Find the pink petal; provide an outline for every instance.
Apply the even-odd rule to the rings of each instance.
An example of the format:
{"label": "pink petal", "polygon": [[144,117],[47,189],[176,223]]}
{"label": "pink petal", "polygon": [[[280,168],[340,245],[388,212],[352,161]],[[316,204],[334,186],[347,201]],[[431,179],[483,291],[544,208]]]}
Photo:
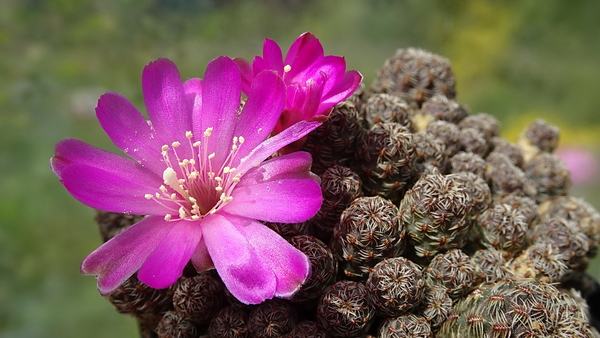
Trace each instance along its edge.
{"label": "pink petal", "polygon": [[294,59],[287,55],[285,61],[285,65],[290,65],[291,67],[290,71],[286,73],[284,79],[288,85],[292,80],[297,78],[299,73],[303,72],[310,68],[317,62],[324,57],[324,52],[319,40],[315,39],[305,44]]}
{"label": "pink petal", "polygon": [[311,268],[310,261],[306,255],[291,245],[278,234],[264,225],[251,219],[229,216],[230,220],[253,248],[258,257],[262,262],[266,266],[273,272],[277,282],[275,293],[274,297],[287,298],[291,298],[306,280],[310,274]]}
{"label": "pink petal", "polygon": [[200,139],[207,128],[213,128],[212,136],[203,140],[208,147],[208,154],[215,152],[215,157],[213,160],[213,166],[219,167],[223,162],[230,151],[232,142],[234,128],[240,106],[241,92],[241,79],[240,72],[236,64],[229,58],[222,56],[210,61],[206,70],[203,84],[202,101],[202,113],[200,117],[194,120],[194,127],[193,131],[196,139]]}
{"label": "pink petal", "polygon": [[262,57],[258,56],[255,56],[252,63],[252,68],[253,74],[257,74],[266,69],[267,69],[265,62]]}
{"label": "pink petal", "polygon": [[154,201],[143,198],[145,193],[154,194],[163,183],[162,177],[151,172],[134,161],[100,149],[76,139],[66,139],[55,145],[55,155],[51,160],[51,168],[68,190],[76,198],[87,205],[101,210],[139,214],[164,214],[166,209]]}
{"label": "pink petal", "polygon": [[197,78],[193,78],[184,82],[183,86],[186,99],[192,115],[192,121],[194,121],[201,118],[202,106],[202,79]]}
{"label": "pink petal", "polygon": [[233,200],[223,207],[224,211],[232,214],[265,221],[286,223],[303,222],[315,215],[322,203],[322,195],[318,177],[310,172],[311,156],[305,152],[298,152],[279,156],[264,163],[260,166],[249,170],[231,193]]}
{"label": "pink petal", "polygon": [[[164,215],[170,211],[153,200],[144,198],[144,194],[154,194],[159,191],[158,188],[162,182],[158,181],[152,186],[143,176],[143,171],[131,172],[122,171],[118,173],[110,172],[83,164],[75,163],[64,168],[61,174],[61,181],[70,194],[82,203],[92,208],[114,212],[147,215]],[[172,201],[167,203],[173,205]]]}
{"label": "pink petal", "polygon": [[[319,63],[315,65],[314,73],[322,76],[320,77],[324,77],[323,90],[324,93],[328,93],[345,77],[346,63],[344,57],[332,56],[325,56]],[[311,77],[317,79],[316,75]]]}
{"label": "pink petal", "polygon": [[329,91],[331,87],[332,87],[343,78],[346,67],[345,61],[343,57],[333,56],[325,56],[314,62],[305,69],[295,74],[293,82],[296,83],[303,84],[310,79],[312,79],[325,86],[325,92]]}
{"label": "pink petal", "polygon": [[107,295],[111,293],[128,278],[138,270],[149,255],[159,244],[175,223],[165,221],[160,217],[156,217],[150,216],[133,225],[95,250],[83,260],[81,267],[81,273],[96,275],[98,282],[98,289],[102,295]]}
{"label": "pink petal", "polygon": [[241,58],[234,58],[233,60],[237,65],[240,71],[242,78],[242,90],[247,96],[250,92],[250,88],[254,79],[254,73],[251,65],[245,59]]}
{"label": "pink petal", "polygon": [[340,102],[344,100],[354,93],[359,86],[363,79],[362,74],[357,71],[349,71],[345,73],[345,74],[343,79],[339,82],[332,88],[323,96],[322,101],[317,110],[318,114],[324,111]]}
{"label": "pink petal", "polygon": [[198,244],[193,254],[191,259],[194,266],[198,272],[202,272],[214,268],[214,264],[211,258],[203,238],[202,238]]}
{"label": "pink petal", "polygon": [[142,85],[144,100],[152,125],[164,140],[177,141],[181,142],[185,140],[185,132],[191,130],[192,124],[179,71],[174,63],[167,59],[161,58],[147,65],[144,69],[142,75]]}
{"label": "pink petal", "polygon": [[[315,36],[309,32],[305,32],[295,39],[295,40],[290,47],[286,55],[285,62],[283,62],[287,65],[292,65],[293,62],[298,56],[303,50],[304,52],[307,44],[313,43],[315,46],[320,44]],[[316,44],[312,41],[317,41]],[[316,53],[318,57],[318,55],[320,54]],[[323,54],[321,52],[321,57]]]}
{"label": "pink petal", "polygon": [[306,89],[304,84],[295,84],[287,86],[287,92],[285,110],[291,110],[299,112],[301,111],[303,107],[307,97]]}
{"label": "pink petal", "polygon": [[118,147],[126,154],[130,156],[152,171],[161,174],[165,167],[160,151],[161,146],[165,143],[157,133],[153,130],[145,119],[135,107],[125,98],[118,94],[108,92],[100,97],[96,111],[97,117],[101,125],[113,142]]}
{"label": "pink petal", "polygon": [[141,267],[137,276],[140,281],[151,287],[158,289],[165,288],[175,283],[181,276],[184,268],[189,261],[195,251],[202,236],[202,232],[200,226],[201,221],[175,221],[170,231],[151,254],[147,258]]}
{"label": "pink petal", "polygon": [[301,109],[301,118],[304,120],[308,120],[312,117],[317,114],[317,109],[320,103],[324,88],[323,84],[320,84],[319,81],[314,81],[312,78],[307,81],[305,89],[306,91],[306,98]]}
{"label": "pink petal", "polygon": [[253,185],[261,182],[277,180],[283,178],[311,179],[319,183],[320,181],[318,176],[310,172],[310,170],[312,163],[312,157],[310,153],[304,151],[300,151],[295,153],[278,156],[263,162],[258,166],[248,171],[237,185],[243,187],[249,185]]}
{"label": "pink petal", "polygon": [[274,71],[266,70],[257,75],[253,84],[251,92],[236,125],[234,135],[239,136],[244,136],[245,140],[239,151],[238,156],[243,157],[267,138],[273,129],[282,111],[285,100],[285,86],[282,79]]}
{"label": "pink petal", "polygon": [[67,167],[74,164],[80,164],[97,168],[107,172],[122,174],[128,179],[134,180],[135,179],[139,180],[144,184],[152,185],[158,182],[162,182],[162,178],[148,170],[135,161],[101,149],[93,146],[77,139],[68,138],[58,142],[55,146],[55,155],[51,160],[51,165],[52,169],[57,176],[62,178],[62,171]]}
{"label": "pink petal", "polygon": [[236,172],[242,175],[252,168],[258,165],[281,148],[303,137],[318,127],[322,123],[314,122],[301,121],[286,129],[282,132],[266,140],[253,149],[252,152],[242,159],[237,168]]}
{"label": "pink petal", "polygon": [[263,52],[264,68],[276,71],[281,76],[283,76],[284,67],[283,60],[282,52],[280,48],[276,42],[270,39],[265,39],[263,47]]}
{"label": "pink petal", "polygon": [[203,221],[202,226],[204,241],[220,277],[232,295],[245,304],[258,304],[265,300],[274,297],[277,289],[277,281],[272,269],[263,261],[253,247],[234,224],[227,217],[218,213],[206,217]]}

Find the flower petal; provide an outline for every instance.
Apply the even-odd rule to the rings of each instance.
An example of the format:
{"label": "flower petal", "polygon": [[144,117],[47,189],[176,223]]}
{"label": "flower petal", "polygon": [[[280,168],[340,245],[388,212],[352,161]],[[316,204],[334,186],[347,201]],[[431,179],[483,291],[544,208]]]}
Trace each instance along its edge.
{"label": "flower petal", "polygon": [[[295,59],[296,59],[302,54],[306,54],[305,49],[307,44],[313,43],[315,46],[320,45],[317,38],[310,32],[305,32],[295,39],[295,40],[290,47],[286,55],[284,63],[291,66]],[[322,56],[324,52],[321,52],[320,56]],[[314,54],[318,57],[319,53]],[[317,43],[312,42],[317,40]]]}
{"label": "flower petal", "polygon": [[308,120],[317,114],[317,109],[320,103],[324,88],[324,84],[320,81],[316,81],[311,78],[306,83],[305,89],[306,91],[306,98],[301,107],[301,118],[304,120]]}
{"label": "flower petal", "polygon": [[266,69],[270,69],[276,71],[281,76],[283,76],[284,68],[282,52],[280,48],[276,42],[270,39],[265,39],[263,46],[263,54],[264,66]]}
{"label": "flower petal", "polygon": [[74,164],[81,164],[97,168],[108,172],[115,173],[124,174],[126,178],[140,180],[142,184],[152,185],[158,182],[162,182],[161,178],[134,161],[129,159],[93,146],[77,139],[68,138],[57,143],[55,147],[55,155],[51,160],[51,167],[55,174],[62,179],[62,171],[67,167]]}
{"label": "flower petal", "polygon": [[201,221],[175,221],[170,231],[151,254],[147,258],[138,272],[138,279],[149,286],[158,289],[165,288],[175,283],[181,276],[184,268],[189,261],[196,249],[202,237],[202,232],[200,226]]}
{"label": "flower petal", "polygon": [[184,82],[183,87],[187,102],[191,110],[192,117],[192,121],[194,121],[201,118],[202,106],[202,79],[197,78],[193,78]]}
{"label": "flower petal", "polygon": [[286,298],[291,298],[306,280],[310,274],[311,270],[311,266],[310,261],[306,255],[291,245],[277,233],[267,227],[263,224],[247,218],[240,217],[228,216],[237,229],[246,239],[253,248],[258,257],[274,274],[277,281],[275,293],[275,297]]}
{"label": "flower petal", "polygon": [[164,168],[160,151],[161,147],[165,142],[161,140],[161,136],[156,133],[141,114],[127,99],[120,95],[115,93],[108,92],[100,97],[96,111],[97,117],[102,127],[117,147],[118,147],[126,154],[130,156],[155,173],[161,173]]}
{"label": "flower petal", "polygon": [[241,93],[241,77],[240,72],[236,64],[229,58],[222,56],[213,60],[208,64],[203,82],[202,113],[200,117],[194,120],[194,127],[193,131],[197,139],[204,133],[207,128],[213,128],[212,135],[203,142],[207,142],[208,154],[215,152],[215,157],[212,162],[214,166],[219,167],[223,162],[229,153],[231,148],[235,123],[240,105]]}
{"label": "flower petal", "polygon": [[336,84],[336,86],[332,88],[323,96],[322,101],[317,110],[318,114],[319,114],[340,102],[344,100],[354,93],[359,86],[363,78],[361,73],[357,71],[347,71],[342,80]]}
{"label": "flower petal", "polygon": [[300,122],[293,125],[276,135],[266,140],[254,148],[252,152],[242,159],[240,163],[237,167],[237,173],[242,175],[251,168],[256,166],[284,146],[293,142],[303,137],[322,124],[321,123],[315,122],[300,121]]}
{"label": "flower petal", "polygon": [[94,208],[108,211],[138,214],[165,214],[165,208],[154,201],[144,198],[144,194],[157,192],[163,181],[161,177],[154,174],[134,161],[100,149],[76,139],[65,139],[57,144],[55,148],[55,155],[51,161],[51,167],[66,188],[72,195],[83,203]]}
{"label": "flower petal", "polygon": [[258,56],[255,56],[252,63],[252,68],[253,74],[257,74],[266,69],[265,63],[262,57]]}
{"label": "flower petal", "polygon": [[324,51],[322,46],[318,39],[315,39],[305,44],[294,59],[288,55],[286,58],[285,64],[291,66],[290,71],[285,74],[284,79],[287,85],[295,82],[302,82],[307,79],[302,79],[297,75],[304,72],[324,57]]}
{"label": "flower petal", "polygon": [[176,65],[170,60],[162,58],[148,64],[144,69],[142,75],[142,86],[145,105],[153,127],[162,138],[171,142],[176,141],[181,142],[185,140],[185,132],[191,130],[192,123],[180,75]]}
{"label": "flower petal", "polygon": [[213,263],[203,238],[202,238],[198,244],[193,254],[191,259],[194,266],[199,273],[214,268],[214,263]]}
{"label": "flower petal", "polygon": [[305,152],[298,152],[279,156],[263,163],[263,165],[249,170],[231,193],[233,200],[223,207],[224,211],[232,214],[265,221],[289,223],[304,222],[316,214],[322,204],[322,195],[318,177],[310,172],[311,156]]}
{"label": "flower petal", "polygon": [[285,86],[282,79],[274,71],[266,70],[258,74],[253,82],[251,92],[236,125],[234,135],[244,137],[245,141],[238,152],[238,156],[243,157],[267,138],[273,129],[283,109],[285,98]]}
{"label": "flower petal", "polygon": [[159,244],[171,229],[174,223],[164,221],[162,218],[150,216],[133,225],[98,248],[85,258],[81,266],[81,273],[96,275],[98,282],[98,289],[102,295],[107,295],[111,293],[128,278],[138,270],[149,255]]}
{"label": "flower petal", "polygon": [[295,153],[278,156],[268,160],[262,163],[257,167],[250,169],[243,177],[241,181],[236,185],[242,187],[268,181],[293,178],[300,179],[307,179],[314,180],[319,184],[320,180],[318,176],[310,172],[312,161],[312,157],[310,153],[304,151],[300,151]]}
{"label": "flower petal", "polygon": [[233,60],[237,65],[240,71],[242,78],[242,90],[247,96],[250,92],[250,88],[254,79],[254,73],[252,67],[249,62],[242,58],[234,58]]}
{"label": "flower petal", "polygon": [[147,184],[138,172],[127,172],[123,171],[119,173],[110,172],[83,164],[76,163],[68,166],[62,171],[61,181],[70,194],[85,205],[97,209],[122,213],[148,215],[164,215],[169,212],[167,208],[150,199],[144,198],[145,194],[154,194],[159,191],[160,181],[153,185]]}
{"label": "flower petal", "polygon": [[301,78],[305,81],[312,79],[322,85],[325,93],[329,92],[344,76],[346,67],[346,63],[344,57],[332,56],[325,56],[312,64],[304,71],[297,74],[295,78]]}
{"label": "flower petal", "polygon": [[277,286],[276,277],[268,265],[260,258],[258,254],[239,230],[226,216],[217,213],[206,217],[202,224],[202,229],[204,241],[220,277],[232,295],[245,304],[257,304],[275,296]]}

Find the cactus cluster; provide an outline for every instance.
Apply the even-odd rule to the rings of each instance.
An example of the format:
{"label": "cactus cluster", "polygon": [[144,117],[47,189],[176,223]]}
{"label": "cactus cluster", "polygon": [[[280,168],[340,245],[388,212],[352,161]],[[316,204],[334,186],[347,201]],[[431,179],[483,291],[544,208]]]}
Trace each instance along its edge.
{"label": "cactus cluster", "polygon": [[[310,258],[313,273],[292,299],[272,299],[258,305],[243,305],[227,292],[217,274],[210,270],[199,274],[188,268],[179,282],[167,290],[152,290],[132,277],[109,298],[119,312],[137,317],[144,337],[176,338],[207,337],[245,338],[262,337],[570,337],[598,337],[597,330],[589,324],[587,305],[572,287],[585,283],[585,270],[600,241],[600,214],[585,201],[567,195],[570,175],[559,158],[552,154],[559,140],[559,129],[539,119],[525,129],[515,144],[499,137],[500,123],[489,114],[472,114],[456,100],[455,79],[448,59],[421,50],[403,48],[387,60],[370,87],[364,87],[334,108],[328,120],[307,136],[303,149],[313,155],[313,171],[320,176],[324,199],[320,212],[303,224],[267,224]],[[105,241],[133,222],[136,217],[100,212],[98,218]]]}

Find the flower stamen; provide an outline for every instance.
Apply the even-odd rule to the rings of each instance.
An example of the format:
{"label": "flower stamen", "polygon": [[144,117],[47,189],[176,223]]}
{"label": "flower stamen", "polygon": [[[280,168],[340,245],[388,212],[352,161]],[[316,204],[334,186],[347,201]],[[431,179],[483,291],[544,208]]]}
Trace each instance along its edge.
{"label": "flower stamen", "polygon": [[[245,140],[242,136],[233,137],[230,151],[222,162],[215,166],[213,160],[217,157],[215,152],[208,153],[208,139],[212,134],[214,128],[210,127],[203,132],[204,141],[194,141],[192,131],[186,131],[185,136],[189,143],[190,154],[188,158],[180,158],[177,149],[181,146],[180,142],[175,141],[170,144],[161,146],[161,153],[167,167],[163,173],[163,180],[164,184],[159,187],[160,193],[143,195],[147,199],[152,199],[169,210],[173,211],[178,218],[170,213],[165,216],[165,220],[197,220],[207,215],[215,212],[225,204],[233,200],[231,193],[236,184],[240,182],[241,175],[236,173],[237,169],[234,165],[237,153]],[[163,203],[171,204],[170,208]],[[170,156],[174,157],[172,163]]]}

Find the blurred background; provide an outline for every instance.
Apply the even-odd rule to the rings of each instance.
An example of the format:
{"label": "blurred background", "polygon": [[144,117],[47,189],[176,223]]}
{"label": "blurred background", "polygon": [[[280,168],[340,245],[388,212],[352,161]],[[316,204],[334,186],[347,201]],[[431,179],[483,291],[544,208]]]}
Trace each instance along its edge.
{"label": "blurred background", "polygon": [[[276,40],[286,51],[295,37],[308,30],[322,40],[326,54],[345,55],[349,69],[360,70],[369,86],[378,68],[397,48],[420,47],[450,59],[457,79],[457,100],[469,107],[472,113],[485,112],[495,115],[502,123],[502,135],[512,141],[525,126],[539,116],[561,128],[561,145],[589,156],[579,167],[591,168],[591,174],[576,182],[570,192],[600,208],[595,158],[600,154],[600,98],[598,83],[600,76],[599,1],[464,0],[459,2],[439,0],[255,0],[112,0],[1,0],[0,11],[0,337],[138,337],[134,319],[116,313],[111,304],[97,293],[95,278],[78,274],[81,260],[101,243],[94,220],[94,211],[76,202],[62,187],[47,165],[55,143],[66,137],[78,138],[105,149],[117,151],[95,120],[94,109],[98,97],[108,89],[126,96],[142,110],[140,76],[143,65],[159,57],[168,57],[178,65],[183,78],[201,77],[208,61],[220,55],[249,58],[262,53],[262,41],[267,37]],[[600,277],[600,260],[589,268],[593,276]]]}

